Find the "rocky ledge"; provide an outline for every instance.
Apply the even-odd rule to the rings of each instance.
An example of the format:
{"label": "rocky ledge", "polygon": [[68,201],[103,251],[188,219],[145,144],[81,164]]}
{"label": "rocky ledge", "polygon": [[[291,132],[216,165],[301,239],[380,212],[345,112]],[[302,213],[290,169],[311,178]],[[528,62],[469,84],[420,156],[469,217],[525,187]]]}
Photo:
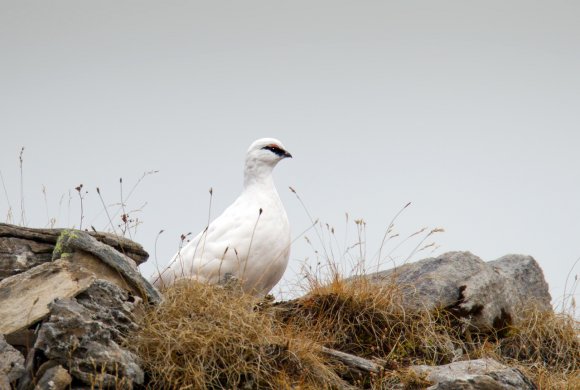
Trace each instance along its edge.
{"label": "rocky ledge", "polygon": [[159,292],[142,277],[136,265],[146,260],[148,256],[141,246],[124,238],[108,234],[58,229],[32,229],[0,224],[0,389],[39,389],[130,388],[144,384],[144,374],[135,355],[123,346],[124,336],[137,329],[137,316],[143,304],[157,304],[161,298]]}
{"label": "rocky ledge", "polygon": [[[140,365],[139,357],[126,347],[128,335],[137,330],[143,305],[157,305],[163,298],[140,274],[136,266],[147,259],[147,254],[140,245],[123,238],[109,234],[57,229],[33,229],[0,224],[0,389],[84,389],[101,388],[130,389],[147,387],[147,374]],[[445,310],[464,320],[465,326],[482,331],[496,331],[517,320],[519,308],[533,306],[550,312],[550,295],[541,269],[532,257],[511,254],[495,261],[485,262],[469,252],[452,252],[382,272],[364,276],[374,283],[396,283],[400,285],[408,308],[425,307]],[[535,389],[535,385],[519,371],[489,359],[462,361],[457,361],[445,366],[414,366],[407,368],[430,383],[430,389]],[[384,368],[379,363],[325,348],[327,355],[372,376]]]}

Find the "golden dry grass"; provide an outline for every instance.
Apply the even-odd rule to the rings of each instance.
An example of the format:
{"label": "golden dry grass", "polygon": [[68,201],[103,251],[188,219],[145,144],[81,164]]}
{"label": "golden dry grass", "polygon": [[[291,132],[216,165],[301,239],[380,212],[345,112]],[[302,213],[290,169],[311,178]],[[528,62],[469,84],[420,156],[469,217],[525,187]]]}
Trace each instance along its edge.
{"label": "golden dry grass", "polygon": [[498,360],[517,367],[531,377],[541,389],[580,389],[580,324],[572,316],[563,313],[541,312],[534,310],[530,310],[522,314],[523,321],[510,327],[505,336],[493,344],[494,349],[491,357],[496,356]]}
{"label": "golden dry grass", "polygon": [[398,365],[421,364],[444,364],[450,362],[454,357],[456,330],[449,326],[447,317],[438,312],[406,310],[402,304],[400,291],[395,284],[383,285],[374,284],[363,278],[357,278],[346,281],[336,276],[330,283],[311,286],[310,292],[300,299],[281,305],[288,307],[282,313],[281,320],[289,326],[310,330],[310,338],[325,346],[365,358],[378,358]]}
{"label": "golden dry grass", "polygon": [[[190,388],[194,389],[241,388],[342,388],[348,384],[363,388],[389,389],[398,383],[410,389],[426,387],[426,382],[405,368],[413,364],[445,364],[455,360],[490,357],[521,370],[542,389],[580,388],[580,341],[579,324],[569,315],[539,312],[534,310],[525,313],[523,321],[495,334],[467,333],[461,322],[444,311],[406,310],[401,304],[399,289],[394,285],[375,285],[362,278],[346,281],[335,275],[328,283],[312,284],[308,293],[297,300],[272,304],[264,303],[230,289],[193,283],[174,286],[165,291],[166,301],[145,316],[142,330],[131,342],[143,360],[150,377],[150,388]],[[345,376],[341,366],[319,352],[320,345],[377,361],[385,367],[384,375],[356,378]]]}
{"label": "golden dry grass", "polygon": [[257,301],[252,297],[231,289],[192,282],[179,284],[166,289],[164,303],[148,312],[144,318],[141,332],[130,342],[144,361],[144,367],[150,375],[150,388],[160,389],[171,388],[211,389],[220,388],[286,388],[292,384],[307,388],[335,387],[343,383],[327,365],[310,340],[296,337],[284,331],[270,313],[256,308]]}

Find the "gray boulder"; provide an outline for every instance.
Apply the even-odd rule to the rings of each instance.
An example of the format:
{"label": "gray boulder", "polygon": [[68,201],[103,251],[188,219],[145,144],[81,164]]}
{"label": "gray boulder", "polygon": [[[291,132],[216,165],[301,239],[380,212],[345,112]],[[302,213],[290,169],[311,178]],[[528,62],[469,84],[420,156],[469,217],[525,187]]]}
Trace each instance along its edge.
{"label": "gray boulder", "polygon": [[76,297],[57,300],[50,305],[50,318],[43,322],[34,347],[43,352],[46,358],[67,367],[71,375],[86,384],[106,388],[132,388],[134,384],[143,384],[144,374],[138,363],[138,358],[128,350],[121,347],[124,335],[137,328],[134,316],[134,310],[140,301],[109,281],[97,280],[85,291]]}
{"label": "gray boulder", "polygon": [[517,369],[503,365],[492,359],[479,359],[477,360],[455,362],[447,365],[439,366],[413,366],[409,369],[434,384],[426,389],[428,390],[534,390],[538,388]]}
{"label": "gray boulder", "polygon": [[521,308],[534,306],[542,310],[552,310],[550,303],[551,299],[541,268],[532,257],[521,255],[509,255],[491,262],[485,262],[469,252],[449,252],[435,258],[430,258],[366,276],[374,283],[397,283],[402,289],[404,303],[407,307],[432,309],[437,308],[445,309],[460,317],[467,319],[469,324],[483,331],[502,328],[516,321]]}
{"label": "gray boulder", "polygon": [[517,292],[515,298],[519,306],[526,307],[533,305],[537,308],[544,311],[552,311],[551,298],[549,291],[549,287],[544,278],[543,272],[536,260],[530,256],[513,254],[509,254],[498,259],[487,263],[489,265],[506,279]]}

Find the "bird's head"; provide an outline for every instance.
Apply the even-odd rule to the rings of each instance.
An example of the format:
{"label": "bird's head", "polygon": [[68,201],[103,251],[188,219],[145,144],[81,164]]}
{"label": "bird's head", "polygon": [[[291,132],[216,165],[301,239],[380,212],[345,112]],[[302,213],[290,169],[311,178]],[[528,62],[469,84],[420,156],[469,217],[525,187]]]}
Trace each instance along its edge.
{"label": "bird's head", "polygon": [[255,141],[251,144],[247,152],[244,173],[244,186],[247,187],[256,184],[264,184],[273,185],[271,174],[273,169],[278,162],[286,158],[291,158],[292,156],[285,148],[279,140],[272,138],[263,138]]}
{"label": "bird's head", "polygon": [[247,152],[246,162],[275,166],[280,161],[285,158],[291,158],[292,156],[285,148],[279,140],[272,138],[263,138],[255,141],[251,144]]}

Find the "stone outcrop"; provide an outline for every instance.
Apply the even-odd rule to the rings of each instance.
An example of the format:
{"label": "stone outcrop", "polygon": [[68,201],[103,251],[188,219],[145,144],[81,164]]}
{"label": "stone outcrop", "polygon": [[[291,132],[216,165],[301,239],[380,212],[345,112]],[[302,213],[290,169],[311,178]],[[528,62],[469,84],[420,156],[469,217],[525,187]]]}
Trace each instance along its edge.
{"label": "stone outcrop", "polygon": [[137,264],[146,260],[148,256],[139,244],[110,234],[58,229],[32,229],[0,224],[0,336],[0,378],[0,390],[15,388],[20,390],[94,388],[131,389],[144,383],[144,373],[137,358],[126,346],[126,336],[137,329],[137,316],[143,303],[155,304],[161,301],[160,293],[138,272]]}
{"label": "stone outcrop", "polygon": [[[163,299],[158,291],[139,273],[137,265],[147,259],[147,254],[139,244],[110,234],[59,229],[34,229],[0,224],[0,389],[37,390],[147,388],[147,375],[142,368],[138,357],[128,348],[127,335],[138,329],[139,317],[145,304],[157,304]],[[468,252],[453,252],[386,271],[364,276],[375,283],[398,283],[404,295],[404,304],[409,308],[444,309],[464,318],[466,322],[479,330],[495,330],[517,320],[518,309],[533,305],[543,310],[551,310],[548,288],[540,268],[534,259],[528,256],[509,255],[487,263]],[[534,385],[519,371],[488,359],[469,361],[458,361],[443,367],[413,366],[408,369],[433,384],[428,389],[535,389]],[[340,363],[346,372],[356,377],[380,375],[384,368],[384,362],[370,360],[323,347],[321,352],[333,361]]]}
{"label": "stone outcrop", "polygon": [[515,321],[521,308],[534,306],[542,310],[552,310],[550,302],[551,297],[541,269],[533,257],[521,255],[509,255],[487,263],[469,252],[449,252],[435,258],[430,258],[366,276],[374,283],[397,283],[402,289],[406,306],[412,308],[425,307],[429,309],[439,308],[447,310],[466,320],[479,330],[498,330]]}

